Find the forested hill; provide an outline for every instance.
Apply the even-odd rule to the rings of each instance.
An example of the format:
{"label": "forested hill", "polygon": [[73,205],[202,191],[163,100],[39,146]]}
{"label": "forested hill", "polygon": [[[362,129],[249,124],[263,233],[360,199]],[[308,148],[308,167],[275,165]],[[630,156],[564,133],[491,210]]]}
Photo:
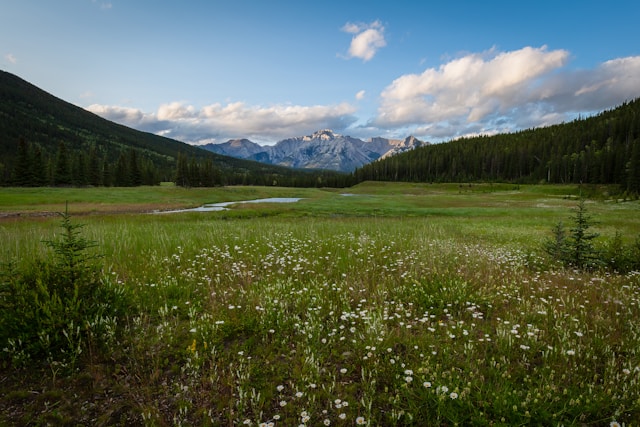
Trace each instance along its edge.
{"label": "forested hill", "polygon": [[449,182],[494,181],[526,183],[548,182],[553,183],[579,183],[620,184],[622,190],[640,194],[640,98],[592,117],[578,119],[572,122],[541,128],[525,130],[514,133],[460,139],[444,143],[420,147],[408,152],[368,164],[354,172],[356,181],[373,180],[423,182]]}
{"label": "forested hill", "polygon": [[325,183],[337,174],[295,170],[219,155],[191,145],[149,133],[138,131],[109,121],[54,96],[10,73],[0,71],[0,185],[110,185],[127,186],[179,180],[181,185],[266,184],[312,186],[320,182]]}

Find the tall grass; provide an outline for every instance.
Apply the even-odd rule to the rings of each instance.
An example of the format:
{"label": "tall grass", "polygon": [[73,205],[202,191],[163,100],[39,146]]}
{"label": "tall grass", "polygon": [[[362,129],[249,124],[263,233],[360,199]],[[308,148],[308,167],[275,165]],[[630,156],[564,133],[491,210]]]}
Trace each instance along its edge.
{"label": "tall grass", "polygon": [[[536,207],[541,196],[501,195],[492,201],[479,194],[453,205],[440,204],[446,214],[399,215],[413,204],[415,196],[396,194],[326,198],[340,215],[331,215],[313,200],[293,206],[241,208],[233,212],[165,216],[143,215],[84,217],[86,237],[97,242],[105,256],[105,280],[127,289],[135,308],[127,316],[118,342],[101,358],[88,361],[89,393],[79,380],[67,384],[81,399],[59,398],[55,411],[77,422],[176,425],[606,425],[614,421],[634,426],[640,418],[640,276],[581,272],[553,268],[540,246],[552,224],[564,213],[565,199],[548,197],[553,208]],[[20,239],[50,232],[49,221],[30,222],[28,227],[17,221],[0,229],[10,242],[9,254],[39,250]],[[603,220],[604,227],[622,217],[632,219],[633,203],[614,210],[600,202],[591,211],[613,213]],[[89,409],[80,402],[95,399],[96,390],[112,395],[107,407]],[[43,421],[46,409],[35,404],[19,421]],[[27,397],[13,398],[4,400],[3,407],[14,408]],[[625,232],[637,230],[637,219],[624,222]]]}

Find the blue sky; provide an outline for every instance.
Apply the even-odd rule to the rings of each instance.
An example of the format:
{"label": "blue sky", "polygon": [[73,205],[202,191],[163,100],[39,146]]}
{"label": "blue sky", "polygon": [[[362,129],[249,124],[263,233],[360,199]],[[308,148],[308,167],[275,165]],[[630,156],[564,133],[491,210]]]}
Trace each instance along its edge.
{"label": "blue sky", "polygon": [[274,143],[283,138],[307,135],[324,128],[363,139],[376,136],[403,138],[411,134],[423,140],[437,142],[467,135],[489,134],[558,123],[607,109],[640,96],[640,44],[637,32],[640,4],[637,0],[611,1],[367,1],[190,0],[182,1],[120,0],[0,0],[0,68],[19,76],[58,97],[114,121],[190,143],[222,142],[234,138],[248,138],[259,143]]}

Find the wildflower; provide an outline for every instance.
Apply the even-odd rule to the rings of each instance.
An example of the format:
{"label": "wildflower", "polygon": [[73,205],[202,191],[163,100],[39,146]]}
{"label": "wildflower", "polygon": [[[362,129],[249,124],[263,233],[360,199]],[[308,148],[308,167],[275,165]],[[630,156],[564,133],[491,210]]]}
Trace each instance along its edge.
{"label": "wildflower", "polygon": [[458,398],[458,393],[454,392],[453,392],[451,393],[450,393],[449,397],[453,400]]}
{"label": "wildflower", "polygon": [[297,391],[295,395],[297,398],[301,398],[303,396],[303,392],[299,391],[298,392]]}
{"label": "wildflower", "polygon": [[405,380],[407,383],[411,383],[413,381],[413,377],[409,376],[407,376],[406,375]]}
{"label": "wildflower", "polygon": [[567,355],[571,356],[575,355],[575,351],[573,350],[567,350],[566,353]]}
{"label": "wildflower", "polygon": [[287,405],[287,402],[283,400],[279,402],[279,404],[282,408],[283,407]]}
{"label": "wildflower", "polygon": [[284,388],[284,386],[282,385],[278,385],[276,388],[278,392],[281,392]]}
{"label": "wildflower", "polygon": [[610,427],[621,427],[621,424],[614,420],[610,423]]}
{"label": "wildflower", "polygon": [[251,425],[251,420],[249,419],[245,419],[243,422],[244,425]]}
{"label": "wildflower", "polygon": [[331,423],[332,422],[328,419],[324,419],[323,423],[325,426],[329,426]]}
{"label": "wildflower", "polygon": [[346,419],[346,414],[344,413],[340,413],[338,417],[343,420]]}
{"label": "wildflower", "polygon": [[427,388],[431,388],[432,385],[431,382],[427,381],[426,380],[423,384],[424,387]]}
{"label": "wildflower", "polygon": [[347,369],[346,368],[342,368],[341,370],[340,368],[340,372],[341,374],[345,374],[347,373]]}
{"label": "wildflower", "polygon": [[356,424],[359,425],[365,425],[366,423],[365,419],[363,419],[365,418],[360,416],[356,418]]}

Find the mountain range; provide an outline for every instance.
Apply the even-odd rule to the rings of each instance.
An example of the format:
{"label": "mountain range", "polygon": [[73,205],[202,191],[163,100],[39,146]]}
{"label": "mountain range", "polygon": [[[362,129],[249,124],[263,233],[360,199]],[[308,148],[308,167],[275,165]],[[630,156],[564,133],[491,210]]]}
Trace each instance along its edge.
{"label": "mountain range", "polygon": [[376,137],[366,141],[353,137],[340,135],[326,128],[306,136],[295,137],[282,140],[273,145],[260,145],[247,139],[236,139],[218,144],[209,143],[200,147],[216,153],[242,159],[252,160],[264,163],[295,168],[334,170],[344,172],[351,172],[357,168],[376,160],[384,158],[422,146],[430,144],[411,136],[400,140]]}

